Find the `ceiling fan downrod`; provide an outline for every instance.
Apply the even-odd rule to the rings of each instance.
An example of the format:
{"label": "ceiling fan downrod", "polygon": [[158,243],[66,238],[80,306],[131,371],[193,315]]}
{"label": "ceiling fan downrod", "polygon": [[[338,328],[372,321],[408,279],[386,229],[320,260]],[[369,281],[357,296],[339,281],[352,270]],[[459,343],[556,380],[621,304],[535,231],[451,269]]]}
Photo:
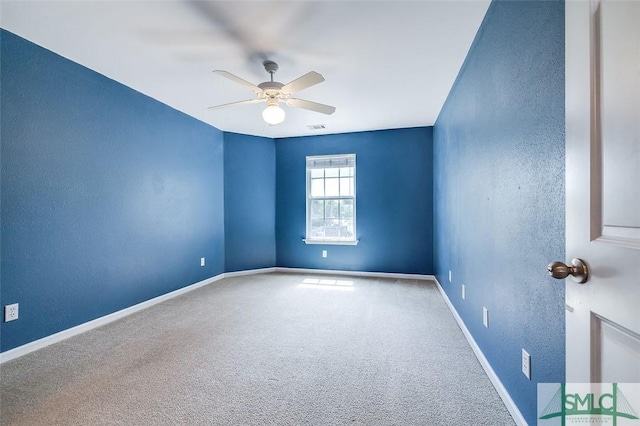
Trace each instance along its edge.
{"label": "ceiling fan downrod", "polygon": [[274,74],[279,68],[278,64],[274,62],[269,60],[264,60],[263,65],[265,69],[271,76],[271,82],[274,82],[274,78],[273,76]]}

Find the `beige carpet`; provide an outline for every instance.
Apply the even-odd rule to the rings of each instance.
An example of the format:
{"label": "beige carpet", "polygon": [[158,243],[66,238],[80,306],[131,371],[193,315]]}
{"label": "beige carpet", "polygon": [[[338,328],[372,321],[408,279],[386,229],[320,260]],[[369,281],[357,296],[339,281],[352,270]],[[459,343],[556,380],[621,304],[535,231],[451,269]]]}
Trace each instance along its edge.
{"label": "beige carpet", "polygon": [[8,425],[424,425],[513,425],[512,419],[486,376],[433,283],[420,281],[276,273],[224,279],[110,324],[1,365],[1,423]]}

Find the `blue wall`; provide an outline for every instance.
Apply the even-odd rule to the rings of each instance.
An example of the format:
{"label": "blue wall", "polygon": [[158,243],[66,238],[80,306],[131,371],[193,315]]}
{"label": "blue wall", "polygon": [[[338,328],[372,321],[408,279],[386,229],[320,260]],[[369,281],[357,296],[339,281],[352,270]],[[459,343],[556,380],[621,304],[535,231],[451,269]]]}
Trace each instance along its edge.
{"label": "blue wall", "polygon": [[[3,30],[0,34],[2,63],[1,86],[1,248],[2,282],[0,306],[20,302],[20,320],[0,325],[2,352],[7,350],[224,272],[223,135],[221,131],[178,112],[105,77],[69,61]],[[200,267],[200,257],[207,257],[206,267]]]}
{"label": "blue wall", "polygon": [[[276,221],[277,265],[286,267],[433,274],[433,212],[432,127],[276,139]],[[356,153],[356,206],[357,238],[361,241],[357,246],[307,245],[302,241],[306,232],[306,169],[305,156]],[[328,250],[328,258],[321,258],[322,249]]]}
{"label": "blue wall", "polygon": [[245,270],[275,266],[276,258],[275,227],[275,169],[276,165],[275,154],[275,144],[273,139],[224,132],[225,218],[226,272]]}
{"label": "blue wall", "polygon": [[[564,258],[564,3],[554,1],[493,1],[434,129],[434,153],[436,216],[435,234],[438,278],[461,317],[528,422],[536,425],[536,383],[564,381],[564,286],[546,275],[546,265],[551,261]],[[532,355],[532,377],[529,381],[520,371],[522,347]],[[490,328],[482,326],[482,306],[489,308]],[[467,286],[466,300],[461,299],[461,283]],[[454,280],[448,282],[449,269]]]}

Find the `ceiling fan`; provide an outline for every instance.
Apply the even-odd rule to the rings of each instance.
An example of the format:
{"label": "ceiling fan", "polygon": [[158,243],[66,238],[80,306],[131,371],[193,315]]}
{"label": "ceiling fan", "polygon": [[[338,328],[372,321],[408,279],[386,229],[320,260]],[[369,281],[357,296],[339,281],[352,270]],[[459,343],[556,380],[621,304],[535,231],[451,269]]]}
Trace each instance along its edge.
{"label": "ceiling fan", "polygon": [[279,67],[277,63],[266,59],[263,63],[265,69],[271,76],[271,80],[255,85],[237,76],[226,71],[218,70],[212,72],[225,77],[250,89],[257,95],[256,99],[247,100],[229,103],[221,105],[209,107],[208,109],[215,109],[233,106],[266,102],[267,106],[262,114],[264,121],[271,125],[276,125],[282,123],[285,117],[285,112],[279,105],[280,102],[285,102],[288,106],[306,109],[325,114],[331,114],[335,111],[335,107],[305,100],[289,97],[300,91],[324,81],[323,76],[316,72],[312,71],[286,84],[274,81],[273,76]]}

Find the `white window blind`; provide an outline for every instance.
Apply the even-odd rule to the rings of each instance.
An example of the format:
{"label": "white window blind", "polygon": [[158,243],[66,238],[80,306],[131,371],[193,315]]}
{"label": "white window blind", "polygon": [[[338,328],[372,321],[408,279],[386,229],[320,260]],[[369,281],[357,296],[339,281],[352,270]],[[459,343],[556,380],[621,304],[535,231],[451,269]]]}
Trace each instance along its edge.
{"label": "white window blind", "polygon": [[307,169],[317,169],[332,168],[351,167],[355,167],[355,154],[347,154],[349,155],[333,156],[307,157]]}

